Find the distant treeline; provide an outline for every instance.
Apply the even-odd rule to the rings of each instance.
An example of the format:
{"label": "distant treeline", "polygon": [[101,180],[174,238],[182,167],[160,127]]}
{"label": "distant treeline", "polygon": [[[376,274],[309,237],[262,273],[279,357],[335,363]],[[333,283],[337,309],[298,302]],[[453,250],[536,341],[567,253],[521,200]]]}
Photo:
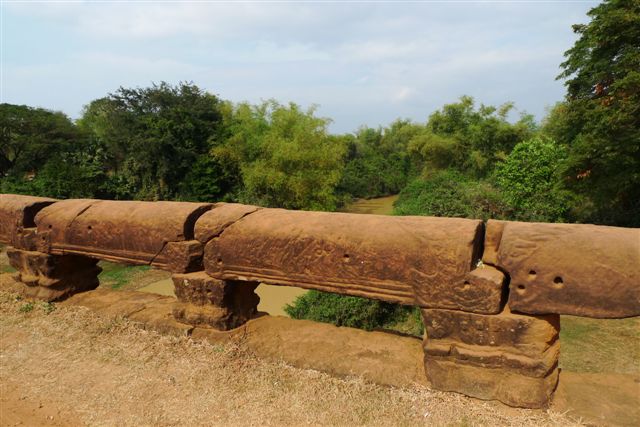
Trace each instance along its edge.
{"label": "distant treeline", "polygon": [[156,84],[146,88],[122,88],[88,104],[76,122],[59,112],[11,104],[0,104],[0,191],[66,198],[210,201],[232,201],[292,209],[335,210],[351,199],[401,193],[395,213],[537,221],[587,222],[640,227],[640,13],[638,3],[612,0],[591,10],[592,24],[573,26],[580,37],[562,65],[567,88],[566,100],[554,106],[540,124],[524,113],[515,123],[506,119],[514,106],[510,103],[497,107],[478,105],[468,95],[430,114],[423,124],[400,119],[383,128],[361,128],[354,133],[335,135],[328,132],[329,120],[294,105],[268,101],[258,105],[226,102],[190,83]]}

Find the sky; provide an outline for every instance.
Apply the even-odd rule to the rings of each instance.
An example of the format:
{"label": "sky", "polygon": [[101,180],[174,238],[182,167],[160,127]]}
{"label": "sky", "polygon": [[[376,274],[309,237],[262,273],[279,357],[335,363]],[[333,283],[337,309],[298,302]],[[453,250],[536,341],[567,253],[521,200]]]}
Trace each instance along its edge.
{"label": "sky", "polygon": [[434,111],[464,95],[472,95],[478,103],[492,106],[514,101],[518,113],[527,112],[541,120],[547,108],[564,98],[564,82],[556,80],[565,51],[575,43],[572,24],[589,22],[586,12],[599,3],[592,1],[246,1],[73,1],[41,2],[0,0],[1,16],[0,101],[62,111],[76,120],[87,103],[123,87],[147,87],[153,83],[189,81],[222,98],[235,102],[275,99],[283,103],[294,102],[306,108],[317,104],[317,114],[332,119],[331,132],[355,132],[360,126],[385,126],[399,118],[423,122]]}

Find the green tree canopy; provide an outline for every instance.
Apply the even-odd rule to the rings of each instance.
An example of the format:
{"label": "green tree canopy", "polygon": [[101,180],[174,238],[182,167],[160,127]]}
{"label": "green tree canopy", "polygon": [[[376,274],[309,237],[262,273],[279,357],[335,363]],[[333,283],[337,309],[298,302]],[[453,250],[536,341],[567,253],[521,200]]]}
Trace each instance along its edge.
{"label": "green tree canopy", "polygon": [[23,105],[15,105],[4,103],[0,105],[0,178],[10,175],[20,177],[26,173],[34,172],[41,168],[52,156],[65,151],[79,142],[79,135],[74,125],[67,116],[60,112],[55,112],[39,108],[34,108]]}
{"label": "green tree canopy", "polygon": [[387,128],[380,128],[376,129],[363,127],[353,136],[346,137],[347,145],[347,152],[345,170],[338,190],[354,197],[368,198],[398,193],[406,184],[408,177],[411,173],[410,157],[408,151],[409,142],[424,126],[412,123],[406,120],[396,120]]}
{"label": "green tree canopy", "polygon": [[593,208],[584,219],[596,222],[633,226],[640,225],[640,3],[636,0],[606,0],[588,13],[591,20],[588,24],[574,25],[573,30],[579,37],[574,46],[565,53],[566,61],[561,64],[563,71],[558,78],[566,79],[567,95],[562,127],[571,129],[570,150],[565,172],[569,185],[590,200]]}
{"label": "green tree canopy", "polygon": [[507,158],[496,167],[496,180],[513,212],[513,219],[528,221],[553,222],[559,222],[565,219],[571,207],[571,200],[568,193],[559,188],[559,170],[562,163],[566,158],[566,148],[549,139],[538,137],[517,144]]}
{"label": "green tree canopy", "polygon": [[517,143],[531,137],[536,127],[532,116],[524,114],[516,123],[511,123],[507,120],[509,114],[514,108],[512,103],[507,103],[499,107],[480,105],[477,109],[473,97],[463,96],[459,102],[445,105],[442,109],[431,114],[427,123],[427,129],[434,135],[424,135],[412,144],[414,152],[423,154],[427,164],[442,166],[452,166],[469,173],[473,173],[480,177],[485,176],[490,172],[497,161],[505,157]]}
{"label": "green tree canopy", "polygon": [[337,203],[335,188],[342,174],[345,147],[342,139],[330,136],[326,130],[330,120],[316,117],[314,107],[304,112],[297,104],[282,105],[274,101],[267,101],[256,107],[245,103],[237,105],[229,115],[227,126],[228,137],[224,144],[214,149],[213,153],[220,162],[238,165],[244,186],[239,195],[241,201],[265,206],[295,209],[324,210],[335,210]]}
{"label": "green tree canopy", "polygon": [[[231,177],[224,175],[224,169],[212,159],[207,159],[210,149],[220,142],[222,130],[222,117],[219,99],[190,83],[180,83],[175,87],[163,82],[147,88],[121,88],[106,97],[94,101],[87,106],[79,123],[79,127],[106,149],[107,155],[105,167],[110,173],[114,197],[144,199],[181,199],[185,190],[189,199],[210,199],[222,196],[232,186]],[[194,194],[192,186],[185,184],[185,180],[200,183]]]}

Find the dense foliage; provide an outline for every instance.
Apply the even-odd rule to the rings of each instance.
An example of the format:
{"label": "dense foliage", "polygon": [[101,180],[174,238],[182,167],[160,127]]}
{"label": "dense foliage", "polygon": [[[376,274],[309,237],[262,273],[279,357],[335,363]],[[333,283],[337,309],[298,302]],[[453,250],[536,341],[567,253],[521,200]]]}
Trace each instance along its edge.
{"label": "dense foliage", "polygon": [[640,225],[640,3],[636,0],[607,0],[590,11],[591,22],[572,27],[579,38],[573,47],[565,53],[566,60],[562,65],[564,70],[559,77],[566,79],[567,94],[565,107],[561,113],[561,121],[567,122],[562,126],[569,131],[569,147],[566,173],[568,188],[585,198],[581,203],[585,208],[581,215],[583,220],[601,223],[635,226]]}
{"label": "dense foliage", "polygon": [[498,165],[495,175],[497,184],[503,193],[505,200],[511,208],[511,218],[519,220],[545,222],[561,222],[569,216],[569,210],[572,202],[570,193],[559,188],[561,164],[566,160],[566,149],[553,141],[542,137],[537,137],[517,144],[507,158]]}
{"label": "dense foliage", "polygon": [[395,206],[395,215],[418,215],[488,219],[505,219],[509,213],[509,208],[502,194],[497,189],[487,182],[474,180],[454,170],[445,169],[424,177],[413,180],[403,189]]}
{"label": "dense foliage", "polygon": [[244,185],[236,197],[241,201],[264,206],[295,209],[335,210],[337,203],[335,188],[342,174],[344,146],[340,138],[331,136],[327,132],[328,120],[315,117],[313,108],[304,112],[295,103],[284,107],[273,100],[257,106],[242,103],[228,113],[227,136],[225,143],[212,150],[214,157],[240,171]]}
{"label": "dense foliage", "polygon": [[[417,313],[413,308],[379,301],[356,297],[343,296],[316,291],[310,291],[296,299],[294,303],[285,307],[286,313],[291,317],[297,319],[305,319],[329,323],[339,326],[346,326],[369,330],[394,327],[401,322],[405,322],[409,319],[413,321]],[[408,333],[420,334],[422,332],[420,327],[413,330],[407,330]]]}
{"label": "dense foliage", "polygon": [[[212,146],[218,142],[222,127],[222,116],[218,98],[203,91],[194,85],[182,83],[175,87],[162,83],[148,88],[120,89],[106,97],[91,102],[85,109],[83,116],[78,124],[90,137],[95,144],[103,148],[106,154],[103,166],[109,173],[108,191],[114,198],[153,200],[182,198],[181,190],[197,200],[210,195],[221,197],[230,184],[223,170],[208,154]],[[192,188],[191,183],[197,183],[205,188]]]}

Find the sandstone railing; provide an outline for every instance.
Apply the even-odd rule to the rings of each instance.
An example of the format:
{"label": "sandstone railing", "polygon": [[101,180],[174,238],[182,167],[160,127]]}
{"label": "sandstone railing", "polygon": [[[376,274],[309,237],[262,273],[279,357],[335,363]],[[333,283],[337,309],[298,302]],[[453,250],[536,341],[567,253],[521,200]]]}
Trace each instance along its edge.
{"label": "sandstone railing", "polygon": [[568,224],[551,224],[426,217],[396,217],[335,213],[292,211],[235,204],[82,200],[57,200],[15,195],[0,195],[0,242],[9,245],[8,256],[25,295],[53,302],[98,287],[99,260],[148,265],[172,272],[177,300],[172,311],[175,319],[186,324],[223,330],[235,329],[256,315],[259,299],[254,292],[259,283],[300,287],[421,307],[425,327],[424,361],[427,378],[434,388],[524,407],[542,407],[548,403],[558,382],[559,314],[566,314],[599,318],[618,318],[640,315],[640,229]]}

